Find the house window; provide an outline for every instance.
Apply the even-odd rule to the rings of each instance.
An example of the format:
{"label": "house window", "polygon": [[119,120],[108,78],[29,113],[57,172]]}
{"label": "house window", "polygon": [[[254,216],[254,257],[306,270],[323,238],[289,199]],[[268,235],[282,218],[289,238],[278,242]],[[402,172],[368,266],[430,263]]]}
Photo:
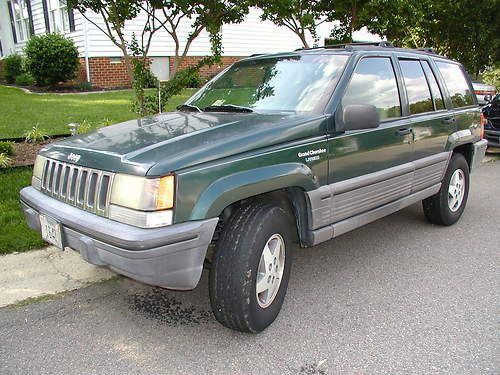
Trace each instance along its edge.
{"label": "house window", "polygon": [[53,32],[65,33],[70,31],[68,10],[67,9],[67,5],[65,0],[49,0],[49,14],[50,30]]}
{"label": "house window", "polygon": [[18,42],[25,41],[29,36],[29,29],[30,31],[29,22],[29,18],[27,5],[26,0],[12,0],[14,22],[17,39]]}

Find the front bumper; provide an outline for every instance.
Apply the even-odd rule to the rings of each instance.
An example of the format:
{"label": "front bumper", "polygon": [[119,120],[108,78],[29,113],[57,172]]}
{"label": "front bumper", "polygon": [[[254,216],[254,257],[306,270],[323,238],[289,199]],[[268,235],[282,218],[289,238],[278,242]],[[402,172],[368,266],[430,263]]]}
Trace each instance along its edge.
{"label": "front bumper", "polygon": [[484,137],[487,141],[489,147],[500,147],[500,130],[495,130],[485,129],[484,132]]}
{"label": "front bumper", "polygon": [[40,213],[50,216],[60,222],[64,245],[78,251],[83,258],[90,263],[100,266],[106,266],[119,273],[148,284],[173,289],[186,290],[193,289],[200,279],[206,252],[218,222],[218,218],[183,223],[160,228],[148,229],[139,228],[107,219],[66,204],[48,196],[31,187],[27,187],[21,190],[21,205],[28,224],[32,229],[40,231]]}

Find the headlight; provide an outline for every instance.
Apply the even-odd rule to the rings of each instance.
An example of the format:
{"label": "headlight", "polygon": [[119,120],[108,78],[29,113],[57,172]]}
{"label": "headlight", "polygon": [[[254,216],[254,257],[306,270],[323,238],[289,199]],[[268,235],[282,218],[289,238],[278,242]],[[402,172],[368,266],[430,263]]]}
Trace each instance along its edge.
{"label": "headlight", "polygon": [[38,190],[42,189],[41,188],[41,181],[43,173],[43,171],[47,158],[43,157],[44,156],[37,155],[36,158],[33,171],[32,182],[32,186]]}
{"label": "headlight", "polygon": [[159,178],[152,179],[130,175],[120,174],[116,174],[114,178],[111,194],[109,212],[109,218],[118,221],[141,227],[157,227],[171,224],[173,215],[172,210],[174,203],[175,177],[171,175]]}

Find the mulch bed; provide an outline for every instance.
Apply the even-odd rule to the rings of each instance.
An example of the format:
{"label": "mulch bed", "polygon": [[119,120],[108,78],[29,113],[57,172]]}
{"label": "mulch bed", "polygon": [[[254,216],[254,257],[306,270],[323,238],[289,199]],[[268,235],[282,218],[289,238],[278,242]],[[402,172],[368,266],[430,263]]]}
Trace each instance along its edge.
{"label": "mulch bed", "polygon": [[24,142],[20,142],[14,143],[14,155],[10,156],[11,160],[11,167],[26,166],[33,165],[37,154],[40,149],[44,146],[54,141],[53,139],[49,139],[41,142],[31,143]]}
{"label": "mulch bed", "polygon": [[0,82],[2,85],[6,86],[26,89],[32,92],[37,93],[91,93],[95,92],[96,93],[104,91],[112,91],[123,88],[119,87],[115,88],[107,88],[93,87],[89,89],[82,89],[81,87],[72,85],[67,85],[63,84],[49,87],[47,86],[38,86],[34,85],[28,86],[23,86],[5,83],[6,82]]}

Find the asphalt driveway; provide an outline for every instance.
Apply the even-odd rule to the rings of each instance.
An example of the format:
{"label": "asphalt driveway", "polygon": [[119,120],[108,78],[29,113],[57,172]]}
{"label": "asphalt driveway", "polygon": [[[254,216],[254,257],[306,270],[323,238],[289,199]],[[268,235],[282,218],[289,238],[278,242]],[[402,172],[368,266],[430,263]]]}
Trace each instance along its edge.
{"label": "asphalt driveway", "polygon": [[499,324],[500,162],[484,164],[473,177],[468,206],[458,225],[446,228],[430,225],[424,219],[420,205],[413,206],[313,249],[297,249],[293,261],[292,275],[284,307],[277,321],[260,335],[241,334],[222,327],[212,318],[207,292],[207,274],[193,292],[174,292],[149,287],[124,278],[105,282],[47,301],[0,309],[0,374],[360,374],[496,374],[500,373],[499,354]]}

